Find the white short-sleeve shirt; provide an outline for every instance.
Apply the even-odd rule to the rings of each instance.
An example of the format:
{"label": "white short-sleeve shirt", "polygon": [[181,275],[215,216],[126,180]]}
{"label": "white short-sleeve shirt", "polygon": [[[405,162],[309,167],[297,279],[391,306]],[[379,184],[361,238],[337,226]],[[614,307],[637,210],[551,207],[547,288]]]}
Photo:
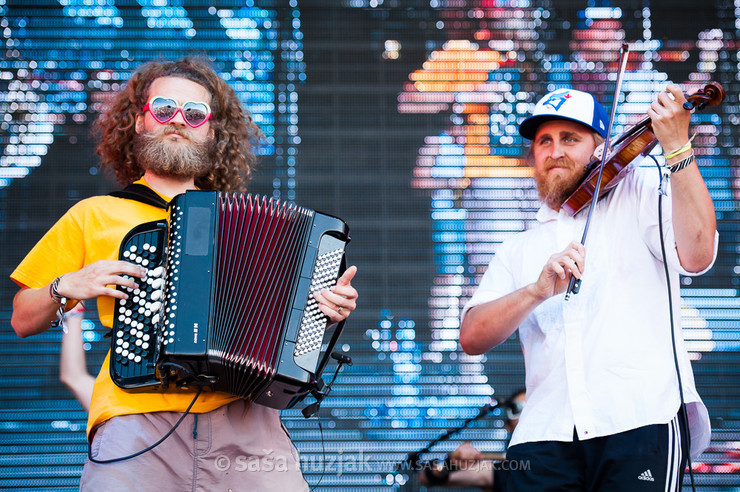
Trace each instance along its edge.
{"label": "white short-sleeve shirt", "polygon": [[[564,295],[554,296],[537,307],[518,327],[526,368],[526,404],[510,445],[536,441],[572,441],[574,429],[581,440],[614,434],[647,425],[667,423],[674,418],[679,408],[679,394],[671,340],[668,297],[660,244],[658,218],[659,171],[654,167],[636,167],[606,198],[598,203],[592,218],[586,246],[586,262],[580,292],[565,302]],[[536,281],[548,258],[582,236],[586,218],[585,212],[573,217],[543,206],[537,214],[538,226],[507,239],[502,243],[463,313],[477,305],[494,300]],[[697,275],[704,272],[688,272],[680,265],[674,241],[669,191],[663,202],[663,224],[667,261],[669,267],[678,358],[691,431],[692,455],[697,455],[707,447],[710,437],[708,413],[696,391],[691,367],[682,337],[679,275]],[[715,259],[719,239],[715,232]]]}

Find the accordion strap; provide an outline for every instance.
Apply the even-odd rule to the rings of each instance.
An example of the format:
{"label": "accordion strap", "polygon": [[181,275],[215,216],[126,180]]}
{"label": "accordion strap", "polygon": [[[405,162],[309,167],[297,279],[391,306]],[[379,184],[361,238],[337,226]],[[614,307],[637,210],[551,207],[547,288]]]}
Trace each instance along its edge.
{"label": "accordion strap", "polygon": [[111,192],[107,195],[138,201],[153,206],[167,210],[170,206],[170,203],[163,199],[163,198],[150,188],[144,185],[135,183],[129,185],[124,189]]}

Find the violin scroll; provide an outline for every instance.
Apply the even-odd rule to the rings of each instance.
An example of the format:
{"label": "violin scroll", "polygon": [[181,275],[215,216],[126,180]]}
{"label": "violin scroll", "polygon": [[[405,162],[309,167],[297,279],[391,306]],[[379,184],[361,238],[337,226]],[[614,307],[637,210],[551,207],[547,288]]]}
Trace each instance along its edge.
{"label": "violin scroll", "polygon": [[685,104],[684,107],[689,110],[695,108],[700,110],[707,106],[717,106],[725,99],[726,93],[721,84],[713,81],[707,83],[704,88],[691,95],[687,96],[687,102],[690,107]]}
{"label": "violin scroll", "polygon": [[[612,149],[603,164],[603,170],[600,175],[600,160],[594,160],[588,166],[588,171],[577,188],[563,203],[562,208],[570,215],[574,215],[588,206],[591,202],[598,187],[600,199],[617,185],[631,170],[630,163],[638,157],[647,155],[659,143],[652,131],[650,118],[646,117],[613,140]],[[726,95],[724,88],[719,83],[711,81],[702,89],[686,97],[687,101],[683,106],[688,110],[695,109],[700,110],[708,106],[717,106],[723,101]]]}

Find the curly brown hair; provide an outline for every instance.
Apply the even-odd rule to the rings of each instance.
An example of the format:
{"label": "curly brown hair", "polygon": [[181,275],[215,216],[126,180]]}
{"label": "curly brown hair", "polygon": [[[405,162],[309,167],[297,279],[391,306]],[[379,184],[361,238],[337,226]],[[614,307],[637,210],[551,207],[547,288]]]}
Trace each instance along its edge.
{"label": "curly brown hair", "polygon": [[124,88],[107,103],[96,123],[95,129],[101,139],[96,151],[101,157],[101,167],[114,173],[117,181],[125,186],[144,175],[144,169],[137,163],[133,147],[136,117],[147,103],[149,86],[155,79],[163,77],[181,77],[197,83],[206,88],[212,95],[211,108],[213,115],[211,122],[215,147],[214,165],[208,173],[195,179],[195,185],[204,190],[235,191],[245,191],[251,172],[257,161],[253,148],[263,136],[251,117],[244,109],[234,90],[218,76],[205,58],[187,58],[175,61],[154,61],[141,66],[134,72]]}

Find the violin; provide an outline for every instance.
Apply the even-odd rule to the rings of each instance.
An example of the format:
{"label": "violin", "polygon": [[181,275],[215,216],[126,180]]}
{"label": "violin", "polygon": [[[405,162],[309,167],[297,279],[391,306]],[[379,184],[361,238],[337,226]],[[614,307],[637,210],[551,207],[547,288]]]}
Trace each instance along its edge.
{"label": "violin", "polygon": [[[647,155],[659,142],[652,131],[650,118],[646,117],[621,135],[613,142],[611,151],[604,164],[599,191],[599,199],[609,193],[632,169],[629,165],[635,158]],[[562,207],[568,214],[572,216],[587,207],[593,199],[598,182],[600,159],[594,159],[587,167],[587,173],[575,191],[567,198]],[[687,110],[694,109],[700,110],[707,106],[715,106],[721,103],[725,97],[725,90],[718,82],[709,82],[704,88],[686,97],[687,101],[684,106]]]}

